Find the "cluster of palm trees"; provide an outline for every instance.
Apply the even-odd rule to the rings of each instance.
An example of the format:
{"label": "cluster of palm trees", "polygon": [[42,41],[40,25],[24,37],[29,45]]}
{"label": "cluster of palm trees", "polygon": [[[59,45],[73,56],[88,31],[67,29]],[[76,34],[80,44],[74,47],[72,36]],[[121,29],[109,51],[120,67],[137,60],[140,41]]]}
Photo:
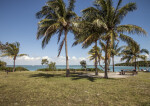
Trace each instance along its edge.
{"label": "cluster of palm trees", "polygon": [[[80,17],[73,11],[74,9],[75,0],[68,0],[69,3],[68,8],[63,0],[50,0],[45,4],[47,5],[43,6],[41,11],[40,11],[36,14],[37,18],[42,20],[38,23],[38,28],[37,39],[43,38],[42,44],[42,48],[43,48],[47,45],[53,35],[58,36],[58,43],[60,42],[58,57],[60,54],[63,46],[65,43],[66,63],[66,76],[68,77],[70,72],[69,71],[68,55],[67,40],[67,36],[68,32],[72,32],[73,33],[75,38],[75,43],[74,41],[73,46],[82,43],[82,48],[86,48],[90,47],[93,43],[95,44],[94,48],[98,48],[98,42],[103,45],[105,54],[104,62],[105,64],[105,78],[109,78],[108,77],[107,73],[109,64],[110,57],[115,57],[113,56],[117,54],[117,49],[115,44],[116,42],[121,40],[127,43],[128,44],[136,44],[136,42],[129,36],[125,34],[130,34],[145,35],[147,34],[145,30],[138,26],[129,24],[125,25],[120,24],[122,21],[128,13],[133,11],[136,10],[136,3],[129,3],[121,7],[121,5],[123,0],[118,0],[116,7],[114,7],[113,2],[113,0],[95,0],[93,4],[93,7],[89,7],[83,10],[82,11],[82,16]],[[95,66],[96,76],[98,73],[97,69],[97,65],[99,58],[99,54],[98,54],[95,49],[95,57],[94,55],[95,62]],[[124,56],[124,58],[122,60],[126,58]],[[117,48],[120,49],[122,48]]]}

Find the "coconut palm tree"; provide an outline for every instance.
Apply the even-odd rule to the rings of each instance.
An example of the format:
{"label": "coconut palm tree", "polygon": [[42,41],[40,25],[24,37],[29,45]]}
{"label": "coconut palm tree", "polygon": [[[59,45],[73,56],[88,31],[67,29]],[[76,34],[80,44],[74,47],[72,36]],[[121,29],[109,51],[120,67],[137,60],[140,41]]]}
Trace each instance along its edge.
{"label": "coconut palm tree", "polygon": [[115,43],[114,46],[111,51],[112,62],[113,66],[113,73],[114,71],[115,66],[114,63],[114,56],[118,56],[121,55],[121,51],[124,47],[125,49],[125,46],[119,46],[121,47],[118,46],[119,42],[117,43]]}
{"label": "coconut palm tree", "polygon": [[113,5],[113,4],[112,0],[95,0],[94,5],[96,7],[90,7],[82,11],[84,16],[82,16],[87,18],[85,19],[90,19],[91,17],[95,17],[94,20],[94,21],[98,27],[99,26],[105,25],[105,32],[102,34],[101,32],[101,39],[106,42],[105,59],[105,73],[104,77],[107,78],[108,78],[107,72],[108,68],[108,60],[109,60],[108,56],[109,56],[111,52],[107,52],[113,47],[114,43],[114,41],[120,38],[123,41],[128,42],[126,43],[133,42],[135,41],[129,36],[124,34],[128,33],[131,34],[135,34],[142,35],[140,34],[146,35],[146,31],[140,27],[138,26],[129,24],[125,25],[120,25],[125,16],[130,12],[136,10],[136,3],[129,3],[121,7],[122,1],[123,0],[119,0],[117,4],[116,9]]}
{"label": "coconut palm tree", "polygon": [[121,58],[121,62],[122,61],[126,60],[127,63],[131,62],[132,64],[134,61],[135,64],[134,65],[136,71],[137,63],[137,59],[141,59],[145,61],[146,61],[147,56],[142,54],[144,53],[149,54],[149,51],[146,49],[140,49],[140,45],[139,45],[135,43],[131,43],[125,48],[127,49],[123,50],[121,54],[124,56]]}
{"label": "coconut palm tree", "polygon": [[[101,60],[104,60],[104,57],[102,55],[102,48],[101,50],[98,46],[97,49],[94,45],[93,48],[87,53],[90,55],[89,59],[91,60],[95,60],[93,59],[97,58],[99,65],[103,70],[104,68],[101,64]],[[96,55],[97,53],[97,57]]]}
{"label": "coconut palm tree", "polygon": [[[103,34],[106,28],[107,28],[105,24],[106,23],[97,23],[96,16],[96,14],[94,12],[90,14],[89,13],[90,17],[88,16],[86,16],[86,11],[88,10],[84,9],[86,10],[82,10],[83,15],[80,19],[82,20],[77,20],[77,22],[74,22],[73,25],[73,31],[75,35],[75,42],[73,44],[74,47],[76,45],[82,43],[82,48],[86,48],[90,47],[94,42],[95,48],[97,48],[97,44],[99,39],[100,39],[102,32]],[[95,52],[95,75],[98,75],[97,65],[98,61],[97,59],[98,55],[96,51]]]}
{"label": "coconut palm tree", "polygon": [[72,30],[72,22],[77,16],[73,10],[74,10],[74,6],[75,0],[68,0],[69,2],[69,6],[67,7],[63,0],[50,0],[45,4],[47,5],[41,8],[43,9],[36,14],[36,15],[38,19],[42,19],[41,20],[38,24],[38,28],[37,39],[43,38],[42,44],[42,48],[43,48],[47,45],[50,40],[52,36],[58,34],[58,44],[63,34],[64,36],[60,44],[59,48],[58,52],[59,50],[58,56],[59,56],[63,47],[64,43],[65,43],[66,62],[66,76],[68,77],[70,72],[69,69],[68,55],[67,40],[67,36],[68,32]]}
{"label": "coconut palm tree", "polygon": [[14,73],[15,69],[15,62],[17,57],[25,56],[28,54],[19,54],[20,43],[18,42],[14,42],[16,43],[7,43],[4,45],[3,43],[3,48],[1,49],[2,53],[1,57],[2,56],[3,57],[7,57],[5,56],[12,58],[13,58],[14,63],[13,70]]}

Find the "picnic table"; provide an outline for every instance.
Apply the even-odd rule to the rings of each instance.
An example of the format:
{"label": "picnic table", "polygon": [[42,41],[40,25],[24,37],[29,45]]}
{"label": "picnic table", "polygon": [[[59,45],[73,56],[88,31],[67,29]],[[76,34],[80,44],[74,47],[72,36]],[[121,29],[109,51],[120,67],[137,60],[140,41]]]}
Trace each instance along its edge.
{"label": "picnic table", "polygon": [[125,75],[125,73],[132,73],[134,75],[138,73],[135,69],[121,69],[120,75]]}

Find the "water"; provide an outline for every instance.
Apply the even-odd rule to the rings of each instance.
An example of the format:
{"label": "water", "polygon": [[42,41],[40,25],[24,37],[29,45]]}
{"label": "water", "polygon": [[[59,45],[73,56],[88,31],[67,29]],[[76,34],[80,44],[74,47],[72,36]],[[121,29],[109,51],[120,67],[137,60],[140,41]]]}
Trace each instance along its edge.
{"label": "water", "polygon": [[[35,70],[43,68],[47,68],[47,66],[45,65],[16,65],[16,67],[19,66],[26,68],[31,71],[35,71]],[[132,66],[115,66],[115,72],[118,72],[122,69],[129,69],[133,70],[135,68]],[[81,69],[82,68],[81,65],[70,65],[69,67],[72,69]],[[56,68],[59,69],[65,69],[66,67],[66,65],[56,65]],[[144,69],[149,69],[150,71],[150,67],[139,67],[140,71],[142,69],[146,70]],[[88,65],[87,68],[94,68],[94,66],[92,65]],[[113,67],[112,66],[109,67],[110,69],[111,72],[113,69]],[[13,67],[13,65],[6,65],[9,67]],[[101,69],[101,67],[100,68],[99,66],[97,67]]]}

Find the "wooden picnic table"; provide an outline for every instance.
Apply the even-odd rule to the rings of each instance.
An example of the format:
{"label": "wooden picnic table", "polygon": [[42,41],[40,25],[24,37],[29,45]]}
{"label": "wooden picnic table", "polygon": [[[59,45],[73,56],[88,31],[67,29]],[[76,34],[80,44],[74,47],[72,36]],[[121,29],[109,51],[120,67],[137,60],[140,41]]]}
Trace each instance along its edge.
{"label": "wooden picnic table", "polygon": [[122,69],[120,73],[120,75],[125,75],[125,73],[132,73],[134,75],[138,73],[135,69],[131,70],[132,69]]}

